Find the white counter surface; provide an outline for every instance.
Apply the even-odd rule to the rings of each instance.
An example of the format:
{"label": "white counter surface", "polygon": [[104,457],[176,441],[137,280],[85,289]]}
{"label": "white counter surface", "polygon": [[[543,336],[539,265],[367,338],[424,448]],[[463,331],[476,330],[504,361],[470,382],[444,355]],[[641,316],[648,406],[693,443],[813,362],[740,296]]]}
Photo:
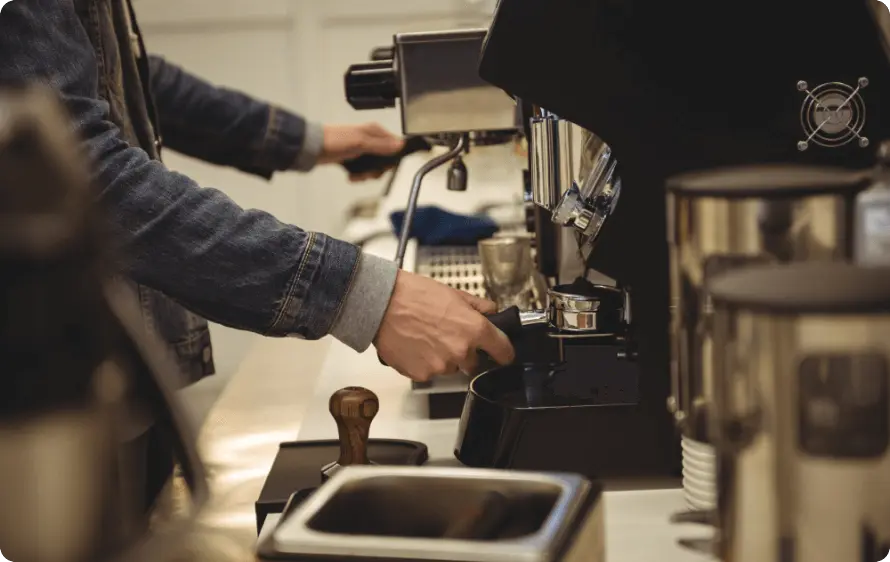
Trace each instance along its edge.
{"label": "white counter surface", "polygon": [[[604,498],[605,506],[606,552],[607,562],[693,562],[709,560],[706,557],[681,550],[676,546],[676,540],[680,535],[691,538],[707,536],[700,528],[685,526],[672,527],[665,524],[665,517],[679,510],[680,501],[674,491],[647,491],[643,492],[620,492],[606,493]],[[269,515],[263,528],[261,537],[266,539],[280,520],[280,515]]]}
{"label": "white counter surface", "polygon": [[[390,369],[380,365],[373,351],[360,355],[350,354],[344,345],[334,342],[322,367],[322,371],[300,427],[299,436],[301,440],[337,438],[336,426],[328,411],[328,399],[333,392],[346,386],[361,385],[373,390],[380,400],[380,409],[371,426],[370,437],[407,439],[424,443],[429,447],[431,465],[457,465],[453,452],[458,420],[425,420],[425,397],[411,395],[409,383]],[[673,514],[684,510],[683,493],[678,489],[605,492],[607,562],[693,562],[705,558],[678,548],[676,539],[708,537],[708,531],[702,527],[669,524],[668,518]]]}
{"label": "white counter surface", "polygon": [[[253,348],[212,412],[201,436],[200,446],[211,471],[211,486],[215,496],[204,518],[208,526],[224,530],[246,548],[256,540],[254,505],[281,441],[337,438],[336,426],[327,410],[330,394],[344,386],[359,385],[372,389],[380,398],[380,409],[371,427],[371,437],[414,440],[427,444],[432,464],[456,464],[452,454],[458,420],[427,420],[425,400],[410,393],[410,382],[378,362],[374,349],[358,355],[337,341],[305,342],[289,340],[264,340]],[[606,492],[607,562],[693,562],[703,558],[676,547],[678,537],[705,537],[709,531],[700,527],[669,525],[668,516],[684,509],[681,490],[663,490]],[[470,188],[466,193],[450,193],[445,190],[443,172],[430,174],[421,197],[421,204],[433,203],[457,212],[472,212],[481,206],[511,202],[519,184],[518,171],[496,163],[505,159],[495,148],[490,162],[469,160]],[[412,172],[422,161],[413,156],[405,164],[388,200],[383,202],[377,218],[352,221],[343,238],[360,240],[369,233],[388,229],[388,213],[405,205]],[[390,234],[368,241],[364,251],[390,259],[395,255],[396,239]]]}

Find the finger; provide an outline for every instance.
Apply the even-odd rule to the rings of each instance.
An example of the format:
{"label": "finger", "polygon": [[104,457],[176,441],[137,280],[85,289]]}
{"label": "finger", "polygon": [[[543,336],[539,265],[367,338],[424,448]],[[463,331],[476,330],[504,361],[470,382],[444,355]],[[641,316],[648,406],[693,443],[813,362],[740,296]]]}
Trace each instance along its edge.
{"label": "finger", "polygon": [[460,362],[459,367],[460,371],[465,374],[469,376],[474,376],[478,371],[478,354],[474,349],[465,359]]}
{"label": "finger", "polygon": [[480,298],[463,291],[458,291],[463,300],[477,311],[483,314],[493,314],[497,312],[497,304],[486,299]]}
{"label": "finger", "polygon": [[398,153],[404,147],[404,141],[401,139],[392,135],[382,136],[366,135],[363,140],[363,152],[369,154],[382,155],[386,156]]}
{"label": "finger", "polygon": [[485,352],[501,365],[508,365],[515,359],[515,352],[512,344],[507,336],[493,324],[485,320],[485,324],[483,328],[479,339],[476,343],[476,347]]}
{"label": "finger", "polygon": [[385,138],[398,138],[378,123],[374,122],[362,124],[362,130],[371,136]]}
{"label": "finger", "polygon": [[439,376],[448,375],[452,375],[459,372],[460,368],[458,364],[453,362],[447,362],[431,368],[428,367],[422,374],[409,377],[418,382],[427,382]]}

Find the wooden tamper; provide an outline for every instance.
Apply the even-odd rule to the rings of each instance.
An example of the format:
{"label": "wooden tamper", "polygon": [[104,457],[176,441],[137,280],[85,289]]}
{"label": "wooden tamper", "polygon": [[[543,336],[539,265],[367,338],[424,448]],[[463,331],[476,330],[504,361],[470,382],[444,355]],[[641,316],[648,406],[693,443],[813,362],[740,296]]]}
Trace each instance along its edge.
{"label": "wooden tamper", "polygon": [[326,481],[343,466],[373,464],[368,457],[368,443],[370,423],[379,411],[379,401],[377,396],[370,390],[360,387],[346,387],[335,392],[331,397],[329,403],[329,410],[337,425],[339,437],[340,452],[338,460],[323,467],[322,471],[322,482]]}

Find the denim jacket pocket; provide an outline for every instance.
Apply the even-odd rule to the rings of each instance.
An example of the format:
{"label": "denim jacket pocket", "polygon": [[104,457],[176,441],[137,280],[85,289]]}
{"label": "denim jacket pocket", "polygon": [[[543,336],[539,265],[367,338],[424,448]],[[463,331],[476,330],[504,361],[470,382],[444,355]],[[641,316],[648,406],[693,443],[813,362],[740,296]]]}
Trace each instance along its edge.
{"label": "denim jacket pocket", "polygon": [[214,366],[209,327],[206,320],[186,310],[180,305],[160,292],[137,284],[140,303],[147,329],[155,330],[171,347],[186,379],[183,385],[188,385],[214,373]]}

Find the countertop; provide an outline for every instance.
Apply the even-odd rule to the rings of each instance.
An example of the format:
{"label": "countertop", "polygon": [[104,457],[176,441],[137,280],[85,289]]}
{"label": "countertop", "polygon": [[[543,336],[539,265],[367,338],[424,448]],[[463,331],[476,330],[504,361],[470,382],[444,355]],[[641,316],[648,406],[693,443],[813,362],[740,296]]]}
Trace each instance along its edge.
{"label": "countertop", "polygon": [[[331,393],[344,386],[359,385],[372,389],[380,398],[380,410],[371,427],[371,436],[416,440],[428,445],[431,464],[455,464],[453,452],[457,420],[426,420],[426,401],[410,392],[410,382],[379,362],[373,349],[359,355],[337,341],[308,342],[296,340],[263,339],[254,346],[213,409],[200,436],[199,446],[211,473],[212,500],[202,518],[207,528],[222,532],[242,549],[251,549],[256,541],[254,505],[281,441],[337,438],[337,430],[326,408]],[[608,562],[641,562],[651,560],[666,562],[691,562],[703,557],[680,549],[675,542],[680,537],[704,537],[709,531],[700,527],[670,525],[668,516],[685,508],[680,489],[637,491],[609,491],[605,495]],[[467,193],[446,192],[442,169],[427,176],[420,199],[421,204],[435,204],[456,212],[473,212],[482,207],[502,206],[506,222],[516,213],[520,172],[510,161],[513,156],[502,146],[471,153],[466,162],[471,174]],[[341,237],[350,240],[364,239],[376,232],[364,245],[365,252],[392,259],[396,249],[396,238],[389,233],[388,213],[405,206],[412,173],[424,160],[418,155],[407,158],[388,198],[381,203],[377,217],[352,220]],[[405,269],[414,267],[409,258]],[[413,257],[413,243],[407,255]]]}

